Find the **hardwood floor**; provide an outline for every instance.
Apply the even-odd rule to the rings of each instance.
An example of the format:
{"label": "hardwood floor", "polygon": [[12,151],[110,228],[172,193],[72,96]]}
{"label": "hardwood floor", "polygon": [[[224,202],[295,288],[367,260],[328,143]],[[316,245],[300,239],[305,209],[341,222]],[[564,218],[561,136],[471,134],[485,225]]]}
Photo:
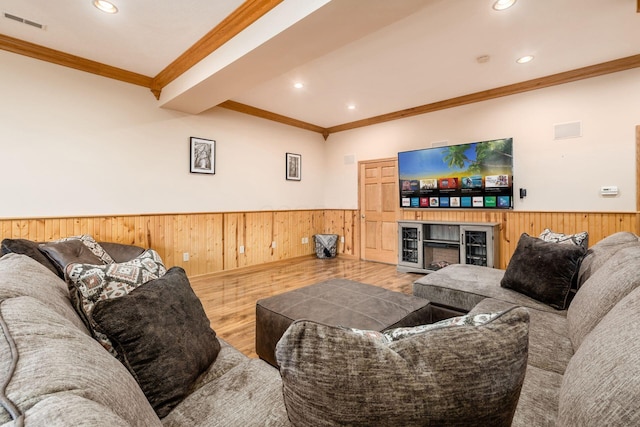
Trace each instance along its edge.
{"label": "hardwood floor", "polygon": [[364,261],[340,256],[329,259],[319,259],[313,256],[283,261],[255,267],[249,267],[227,272],[196,277],[191,279],[192,287],[202,302],[212,327],[219,336],[250,357],[257,357],[255,350],[255,306],[257,300],[333,278],[343,278],[379,286],[392,290],[408,294],[412,294],[412,284],[420,275],[397,272],[395,265]]}

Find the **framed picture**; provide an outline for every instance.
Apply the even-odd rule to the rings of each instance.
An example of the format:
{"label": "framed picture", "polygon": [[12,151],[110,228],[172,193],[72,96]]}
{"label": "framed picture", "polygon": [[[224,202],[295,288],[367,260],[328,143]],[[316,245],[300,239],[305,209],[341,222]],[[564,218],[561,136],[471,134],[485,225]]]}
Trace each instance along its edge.
{"label": "framed picture", "polygon": [[201,138],[191,137],[190,140],[190,173],[215,174],[215,141]]}
{"label": "framed picture", "polygon": [[292,180],[301,181],[301,154],[286,153],[286,180]]}

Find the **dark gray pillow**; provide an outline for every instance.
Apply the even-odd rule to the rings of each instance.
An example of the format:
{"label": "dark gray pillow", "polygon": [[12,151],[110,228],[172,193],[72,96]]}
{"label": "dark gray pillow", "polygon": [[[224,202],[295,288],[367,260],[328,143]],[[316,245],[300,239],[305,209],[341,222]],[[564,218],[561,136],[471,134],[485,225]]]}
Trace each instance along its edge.
{"label": "dark gray pillow", "polygon": [[97,256],[80,240],[66,240],[68,241],[43,243],[39,245],[39,250],[47,256],[52,261],[61,277],[65,277],[65,269],[68,264],[73,263],[77,263],[99,265],[103,265],[103,261]]}
{"label": "dark gray pillow", "polygon": [[586,249],[582,246],[543,241],[523,233],[511,258],[501,282],[502,287],[512,289],[557,309],[566,309],[569,304],[572,285],[576,284],[581,261],[586,253]]}
{"label": "dark gray pillow", "polygon": [[135,378],[159,417],[164,417],[187,396],[194,382],[215,360],[220,350],[220,345],[198,298],[193,291],[184,270],[179,267],[172,267],[163,277],[147,282],[128,294],[115,299],[101,300],[95,306],[92,315],[98,331],[108,336],[123,362]]}
{"label": "dark gray pillow", "polygon": [[283,383],[283,393],[289,419],[295,427],[309,427],[335,425],[364,426],[510,426],[518,401],[525,374],[527,360],[529,315],[526,309],[518,307],[497,315],[484,324],[436,327],[389,342],[381,339],[379,332],[365,333],[306,320],[296,321],[290,326],[276,346],[276,355]]}
{"label": "dark gray pillow", "polygon": [[1,255],[12,253],[22,254],[28,256],[46,267],[59,277],[63,278],[56,267],[39,249],[39,243],[25,239],[7,239],[2,240],[0,247]]}

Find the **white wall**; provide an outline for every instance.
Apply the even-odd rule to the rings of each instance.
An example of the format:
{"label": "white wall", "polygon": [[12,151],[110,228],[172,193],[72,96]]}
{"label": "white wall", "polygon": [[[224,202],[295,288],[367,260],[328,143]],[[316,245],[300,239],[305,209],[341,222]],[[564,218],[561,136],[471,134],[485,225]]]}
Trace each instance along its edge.
{"label": "white wall", "polygon": [[[514,137],[514,184],[516,191],[515,210],[564,211],[635,211],[635,126],[640,124],[640,68],[604,76],[395,121],[334,134],[329,137],[326,147],[327,181],[325,205],[335,208],[357,208],[357,161],[398,156],[396,152],[431,147],[432,142],[445,141],[454,144],[509,137]],[[554,141],[554,124],[582,121],[583,137]],[[600,186],[617,185],[620,191],[618,197],[603,197],[599,194]],[[528,196],[521,201],[516,195],[520,187],[527,189]],[[345,156],[355,155],[356,164],[345,164]]]}
{"label": "white wall", "polygon": [[[397,156],[397,152],[428,147],[434,142],[446,140],[453,144],[505,137],[514,137],[515,188],[528,188],[527,199],[514,201],[516,210],[569,211],[635,211],[635,126],[640,124],[640,68],[568,84],[334,134],[325,142],[319,134],[216,108],[195,116],[162,109],[147,89],[17,55],[0,51],[0,167],[3,185],[0,206],[0,218],[91,215],[305,209],[357,209],[357,161]],[[189,174],[189,136],[216,139],[216,175]],[[286,151],[302,154],[302,182],[285,181],[284,160]],[[583,137],[553,141],[553,124],[582,120]],[[607,199],[598,194],[602,185],[618,185],[619,196]],[[345,156],[354,155],[356,163],[345,165]]]}
{"label": "white wall", "polygon": [[[153,94],[147,89],[17,55],[0,50],[0,163],[2,182],[0,218],[154,213],[207,212],[324,208],[324,139],[318,134],[217,108],[198,115],[189,115],[159,108]],[[189,140],[191,136],[216,140],[216,175],[189,174]],[[285,181],[285,152],[302,154],[302,181]]]}

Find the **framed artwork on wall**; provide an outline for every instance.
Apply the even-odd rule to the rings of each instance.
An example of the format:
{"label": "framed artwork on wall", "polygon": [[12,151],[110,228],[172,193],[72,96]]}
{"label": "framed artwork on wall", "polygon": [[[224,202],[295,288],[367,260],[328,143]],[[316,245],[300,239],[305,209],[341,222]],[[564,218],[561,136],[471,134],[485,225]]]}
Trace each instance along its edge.
{"label": "framed artwork on wall", "polygon": [[215,140],[211,140],[194,137],[190,137],[190,173],[215,174]]}
{"label": "framed artwork on wall", "polygon": [[301,181],[301,155],[292,153],[286,153],[286,179],[290,180]]}

